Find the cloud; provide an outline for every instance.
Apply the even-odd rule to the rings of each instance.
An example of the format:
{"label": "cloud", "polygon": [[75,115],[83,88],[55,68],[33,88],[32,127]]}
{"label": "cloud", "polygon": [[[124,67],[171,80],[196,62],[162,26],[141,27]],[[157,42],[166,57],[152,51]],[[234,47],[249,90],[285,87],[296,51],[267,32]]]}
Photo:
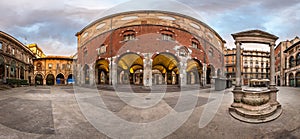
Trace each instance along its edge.
{"label": "cloud", "polygon": [[77,45],[75,34],[90,23],[101,17],[112,13],[126,11],[142,9],[170,10],[168,11],[178,12],[192,16],[205,22],[215,30],[228,42],[226,46],[234,46],[232,38],[230,34],[250,29],[260,29],[274,34],[280,37],[280,40],[290,39],[299,34],[300,22],[298,15],[300,15],[300,5],[298,0],[251,0],[228,0],[224,1],[214,0],[180,0],[176,1],[170,0],[142,0],[144,1],[136,0],[91,0],[87,1],[77,0],[54,0],[50,1],[12,0],[8,2],[0,0],[0,13],[6,13],[0,15],[1,20],[0,25],[0,29],[12,35],[24,43],[36,43],[45,50],[45,54],[70,55],[76,51]]}

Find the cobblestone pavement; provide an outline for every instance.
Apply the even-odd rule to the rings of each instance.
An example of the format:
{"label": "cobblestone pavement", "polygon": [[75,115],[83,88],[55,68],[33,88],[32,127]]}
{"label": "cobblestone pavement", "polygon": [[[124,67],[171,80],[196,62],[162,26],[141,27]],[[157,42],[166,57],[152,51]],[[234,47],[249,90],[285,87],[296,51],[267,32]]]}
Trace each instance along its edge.
{"label": "cobblestone pavement", "polygon": [[[183,100],[183,106],[175,107],[181,95],[179,92],[170,92],[163,94],[161,100],[151,107],[142,109],[130,105],[125,102],[129,101],[133,103],[134,99],[130,95],[125,96],[126,101],[119,98],[115,92],[101,90],[95,94],[93,89],[76,87],[76,91],[72,86],[56,86],[54,87],[42,86],[36,87],[23,87],[0,91],[0,138],[26,138],[30,139],[35,138],[48,139],[57,138],[111,138],[96,129],[83,114],[80,106],[77,102],[79,101],[92,108],[102,108],[103,106],[97,103],[98,101],[94,95],[100,95],[107,109],[117,116],[124,120],[134,123],[147,123],[161,119],[172,112],[177,113],[192,112],[187,121],[171,134],[164,137],[169,139],[194,138],[300,138],[300,88],[279,87],[278,100],[281,104],[283,109],[282,115],[277,119],[268,123],[256,124],[243,123],[231,117],[228,112],[228,108],[232,102],[233,97],[230,89],[220,92],[215,92],[210,89],[204,89],[187,93],[188,97]],[[202,117],[204,112],[213,113],[215,109],[216,113],[211,120],[206,126],[199,128],[199,120],[210,120]],[[140,97],[145,97],[145,103],[155,97],[159,96],[163,93],[156,92],[152,97],[145,93],[137,93]],[[145,137],[137,136],[120,132],[123,138],[147,138]],[[191,100],[197,100],[195,104],[191,107]],[[148,138],[154,138],[155,136],[149,135]],[[220,107],[217,102],[220,101]],[[125,94],[128,92],[120,92]]]}

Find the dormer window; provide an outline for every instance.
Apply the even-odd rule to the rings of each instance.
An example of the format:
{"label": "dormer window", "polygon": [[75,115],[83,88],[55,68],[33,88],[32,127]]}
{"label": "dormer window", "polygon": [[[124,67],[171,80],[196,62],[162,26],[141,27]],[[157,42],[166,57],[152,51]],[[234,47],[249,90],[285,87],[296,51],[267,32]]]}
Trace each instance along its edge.
{"label": "dormer window", "polygon": [[128,30],[124,32],[123,35],[123,41],[135,40],[135,31],[131,30]]}

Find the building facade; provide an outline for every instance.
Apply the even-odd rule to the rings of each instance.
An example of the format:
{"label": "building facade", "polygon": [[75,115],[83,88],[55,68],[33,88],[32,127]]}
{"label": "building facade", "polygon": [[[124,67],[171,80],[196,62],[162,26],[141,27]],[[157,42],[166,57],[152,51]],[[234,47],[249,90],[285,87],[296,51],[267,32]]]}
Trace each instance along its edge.
{"label": "building facade", "polygon": [[[242,49],[241,52],[241,61],[242,81],[242,85],[250,85],[250,81],[252,80],[252,81],[256,80],[265,81],[269,80],[269,74],[270,74],[269,70],[270,62],[269,64],[270,56],[269,52],[264,51],[250,50],[246,50]],[[236,54],[236,49],[234,48],[232,49],[225,49],[224,55],[225,53],[226,77],[231,80],[232,80],[235,85],[236,64],[235,58]]]}
{"label": "building facade", "polygon": [[287,49],[283,51],[285,54],[285,60],[286,58],[285,64],[286,64],[284,72],[285,81],[287,86],[296,87],[300,87],[300,41],[298,37],[296,37],[296,38],[291,41],[290,40],[290,45]]}
{"label": "building facade", "polygon": [[192,84],[197,84],[204,85],[213,83],[212,77],[223,76],[223,53],[225,41],[212,29],[204,23],[191,17],[176,13],[159,11],[132,11],[108,16],[97,20],[86,27],[76,34],[78,41],[78,67],[77,71],[81,71],[78,74],[79,84],[132,84],[148,86],[159,84],[177,84],[181,85]]}
{"label": "building facade", "polygon": [[34,44],[30,44],[26,46],[33,52],[37,59],[38,58],[42,58],[46,57],[46,56],[40,47],[38,47],[38,46],[35,42]]}
{"label": "building facade", "polygon": [[56,56],[47,56],[43,58],[34,59],[34,75],[33,79],[35,84],[38,85],[60,85],[73,84],[75,81],[73,74],[73,68],[74,66],[72,57]]}
{"label": "building facade", "polygon": [[32,78],[34,70],[33,65],[33,60],[36,56],[30,51],[28,47],[23,44],[15,38],[8,34],[4,32],[0,31],[0,84],[4,84],[8,83],[12,80],[22,81],[21,85],[22,84],[31,84],[32,82],[31,78]]}

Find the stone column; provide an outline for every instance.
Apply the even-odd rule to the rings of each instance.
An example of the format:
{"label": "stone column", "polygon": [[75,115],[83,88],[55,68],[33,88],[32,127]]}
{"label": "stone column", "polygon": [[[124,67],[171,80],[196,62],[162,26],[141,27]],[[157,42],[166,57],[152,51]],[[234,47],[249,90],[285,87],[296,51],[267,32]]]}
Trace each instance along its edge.
{"label": "stone column", "polygon": [[185,59],[182,59],[181,63],[180,61],[180,70],[179,68],[180,72],[180,81],[179,79],[180,83],[180,87],[186,86],[187,84],[187,75],[186,71],[187,65],[187,61]]}
{"label": "stone column", "polygon": [[241,43],[239,42],[235,42],[236,46],[236,83],[235,90],[242,90],[241,85]]}
{"label": "stone column", "polygon": [[271,43],[270,46],[270,83],[269,87],[270,91],[270,104],[273,105],[277,105],[279,104],[277,100],[277,94],[278,90],[275,85],[276,85],[275,82],[275,58],[274,51],[275,43]]}
{"label": "stone column", "polygon": [[273,44],[270,44],[270,87],[272,87],[276,85],[275,82],[275,55],[274,51],[275,43],[271,43]]}
{"label": "stone column", "polygon": [[109,58],[110,63],[109,66],[110,69],[109,72],[110,70],[109,75],[109,84],[112,85],[117,85],[117,79],[118,81],[117,76],[117,64],[115,62],[116,57],[111,57],[113,58]]}
{"label": "stone column", "polygon": [[144,53],[143,68],[144,66],[143,75],[143,84],[145,87],[149,87],[152,86],[152,60],[151,58],[152,54],[150,53],[146,53],[145,55]]}
{"label": "stone column", "polygon": [[203,67],[203,74],[202,78],[204,78],[202,80],[203,86],[206,86],[206,79],[207,71],[206,66],[207,66],[204,62]]}

